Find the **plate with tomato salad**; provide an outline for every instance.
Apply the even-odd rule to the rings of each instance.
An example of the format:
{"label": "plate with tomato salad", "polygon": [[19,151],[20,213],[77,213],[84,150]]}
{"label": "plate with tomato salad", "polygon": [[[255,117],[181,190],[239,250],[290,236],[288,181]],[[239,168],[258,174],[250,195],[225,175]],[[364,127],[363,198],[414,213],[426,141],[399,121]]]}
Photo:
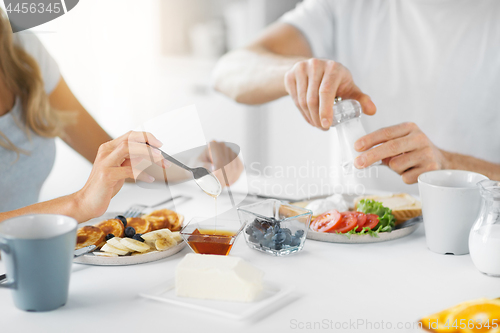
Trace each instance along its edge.
{"label": "plate with tomato salad", "polygon": [[312,222],[306,238],[321,241],[341,243],[368,243],[381,242],[400,238],[408,235],[414,232],[418,227],[419,223],[411,223],[406,226],[395,227],[395,220],[391,210],[383,205],[379,202],[371,200],[362,200],[358,206],[358,211],[350,211],[340,212],[334,209],[318,216]]}

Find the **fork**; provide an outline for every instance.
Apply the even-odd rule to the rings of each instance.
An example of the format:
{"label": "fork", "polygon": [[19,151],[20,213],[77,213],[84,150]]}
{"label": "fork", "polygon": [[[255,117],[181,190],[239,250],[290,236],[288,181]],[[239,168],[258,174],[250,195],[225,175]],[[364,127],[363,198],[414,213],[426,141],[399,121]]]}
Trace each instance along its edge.
{"label": "fork", "polygon": [[124,214],[125,217],[137,217],[143,214],[143,211],[147,208],[153,208],[161,205],[184,196],[180,195],[178,196],[172,197],[168,199],[153,205],[139,205],[141,204],[132,205]]}

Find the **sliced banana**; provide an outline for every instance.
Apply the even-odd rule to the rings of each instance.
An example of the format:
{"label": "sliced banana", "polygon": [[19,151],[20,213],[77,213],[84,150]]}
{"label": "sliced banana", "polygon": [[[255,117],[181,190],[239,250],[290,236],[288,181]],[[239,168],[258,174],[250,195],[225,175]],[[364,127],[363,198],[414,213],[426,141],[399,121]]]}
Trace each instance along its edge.
{"label": "sliced banana", "polygon": [[129,253],[131,251],[129,250],[123,250],[115,247],[107,243],[102,246],[101,251],[106,252],[113,253],[119,255],[125,255]]}
{"label": "sliced banana", "polygon": [[133,251],[142,252],[140,253],[150,250],[151,247],[147,244],[130,238],[124,238],[120,240],[121,244]]}
{"label": "sliced banana", "polygon": [[183,238],[182,240],[182,236],[181,236],[179,231],[175,231],[177,232],[172,232],[172,236],[177,243],[178,243],[182,242]]}
{"label": "sliced banana", "polygon": [[120,241],[123,238],[117,237],[113,237],[107,241],[107,245],[108,244],[112,246],[121,250],[129,252],[130,250],[126,246],[122,245]]}
{"label": "sliced banana", "polygon": [[106,252],[94,252],[92,253],[96,256],[109,257],[118,257],[118,254],[114,253]]}
{"label": "sliced banana", "polygon": [[153,231],[142,235],[141,237],[146,241],[144,242],[150,246],[150,247],[155,248],[155,242],[159,237],[159,235],[155,232],[157,231]]}
{"label": "sliced banana", "polygon": [[160,229],[156,231],[156,232],[164,237],[169,237],[173,238],[173,235],[172,231],[166,228],[162,229]]}
{"label": "sliced banana", "polygon": [[177,245],[177,243],[174,238],[173,238],[169,236],[163,236],[162,234],[162,237],[156,240],[155,245],[156,249],[159,251],[163,251],[176,245]]}

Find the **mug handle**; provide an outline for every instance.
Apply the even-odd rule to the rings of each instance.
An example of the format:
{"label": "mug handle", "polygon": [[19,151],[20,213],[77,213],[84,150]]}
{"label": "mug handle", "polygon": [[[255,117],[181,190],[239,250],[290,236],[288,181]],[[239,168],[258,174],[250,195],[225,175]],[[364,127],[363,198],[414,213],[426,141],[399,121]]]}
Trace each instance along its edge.
{"label": "mug handle", "polygon": [[[16,283],[14,279],[8,280],[7,278],[7,281],[3,280],[0,280],[0,288],[7,288],[14,289],[16,285]],[[1,250],[8,254],[9,253],[11,252],[10,248],[6,242],[4,240],[0,239],[0,250]]]}

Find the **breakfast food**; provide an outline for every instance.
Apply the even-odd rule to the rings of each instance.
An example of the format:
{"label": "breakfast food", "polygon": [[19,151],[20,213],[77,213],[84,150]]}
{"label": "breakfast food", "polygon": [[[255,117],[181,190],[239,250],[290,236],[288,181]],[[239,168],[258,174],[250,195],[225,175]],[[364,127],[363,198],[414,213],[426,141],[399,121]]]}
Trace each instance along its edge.
{"label": "breakfast food", "polygon": [[[108,240],[101,249],[101,252],[94,252],[94,254],[106,256],[106,254],[110,254],[109,256],[117,255],[118,256],[142,254],[159,251],[164,251],[173,247],[183,240],[168,229],[161,229],[141,235],[137,238],[124,238],[114,237]],[[140,235],[138,233],[134,236]]]}
{"label": "breakfast food", "polygon": [[159,229],[161,230],[156,230],[146,234],[142,236],[146,244],[148,244],[151,248],[155,248],[159,251],[162,251],[176,245],[179,239],[174,238],[173,233],[168,229]]}
{"label": "breakfast food", "polygon": [[496,332],[500,331],[500,300],[496,299],[492,300],[483,298],[478,300],[470,301],[459,304],[451,308],[421,319],[420,322],[424,330],[432,332],[449,332],[458,333],[465,332],[469,333],[478,332]]}
{"label": "breakfast food", "polygon": [[302,229],[298,229],[293,231],[289,228],[282,227],[280,221],[270,217],[265,219],[261,218],[257,218],[250,224],[246,227],[245,231],[248,236],[248,241],[258,246],[263,249],[274,250],[279,251],[283,249],[288,249],[292,250],[299,247],[305,237],[305,231]]}
{"label": "breakfast food", "polygon": [[249,263],[240,258],[231,256],[205,255],[191,253],[186,255],[178,265],[175,274],[175,281],[176,295],[182,297],[243,302],[251,302],[257,299],[263,289],[263,272]]}
{"label": "breakfast food", "polygon": [[119,219],[111,219],[99,223],[94,226],[99,228],[103,231],[105,235],[107,235],[111,234],[117,237],[123,237],[125,229],[123,224],[121,220]]}
{"label": "breakfast food", "polygon": [[392,210],[392,214],[393,214],[396,220],[396,225],[397,225],[411,218],[416,217],[422,214],[421,203],[417,200],[408,194],[404,193],[397,194],[386,196],[366,196],[355,199],[354,204],[356,209],[361,200],[368,199],[380,202],[386,207]]}
{"label": "breakfast food", "polygon": [[318,216],[327,212],[334,209],[338,211],[348,211],[348,205],[341,194],[335,194],[324,199],[318,199],[313,201],[308,204],[305,208],[311,210],[313,219]]}
{"label": "breakfast food", "polygon": [[103,221],[93,226],[85,226],[78,229],[77,234],[77,241],[76,250],[91,245],[95,245],[101,251],[93,251],[95,256],[112,257],[128,255],[135,255],[167,250],[183,241],[178,231],[173,232],[168,228],[163,226],[172,227],[176,229],[180,229],[183,221],[183,216],[171,210],[162,209],[151,213],[150,216],[127,218],[119,215],[112,219]]}
{"label": "breakfast food", "polygon": [[146,215],[142,218],[149,220],[153,226],[151,230],[156,230],[166,228],[170,229],[172,231],[177,231],[181,229],[182,224],[183,220],[183,216],[171,210],[165,209],[159,209],[161,210],[156,210]]}
{"label": "breakfast food", "polygon": [[195,253],[203,254],[222,255],[227,255],[229,254],[234,243],[235,237],[237,236],[237,232],[225,230],[204,229],[200,229],[196,228],[190,235],[187,239],[188,244]]}
{"label": "breakfast food", "polygon": [[76,245],[75,249],[79,249],[87,246],[94,245],[97,247],[101,247],[104,244],[106,235],[100,228],[93,226],[85,226],[78,229],[77,232],[77,236]]}
{"label": "breakfast food", "polygon": [[102,252],[106,253],[110,253],[118,255],[126,255],[131,251],[127,248],[123,249],[118,248],[107,243],[102,246],[101,251]]}
{"label": "breakfast food", "polygon": [[[153,230],[150,222],[149,220],[137,217],[133,217],[135,218],[127,218],[127,229],[129,228],[133,228],[136,234],[144,234]],[[128,237],[134,237],[132,236],[134,235],[130,236]]]}
{"label": "breakfast food", "polygon": [[321,215],[316,218],[311,222],[310,227],[313,231],[320,232],[346,234],[369,234],[376,237],[379,232],[389,232],[393,230],[395,226],[395,219],[388,207],[386,207],[380,202],[368,199],[362,199],[358,204],[357,211],[348,211],[340,213],[336,210],[332,210]]}

